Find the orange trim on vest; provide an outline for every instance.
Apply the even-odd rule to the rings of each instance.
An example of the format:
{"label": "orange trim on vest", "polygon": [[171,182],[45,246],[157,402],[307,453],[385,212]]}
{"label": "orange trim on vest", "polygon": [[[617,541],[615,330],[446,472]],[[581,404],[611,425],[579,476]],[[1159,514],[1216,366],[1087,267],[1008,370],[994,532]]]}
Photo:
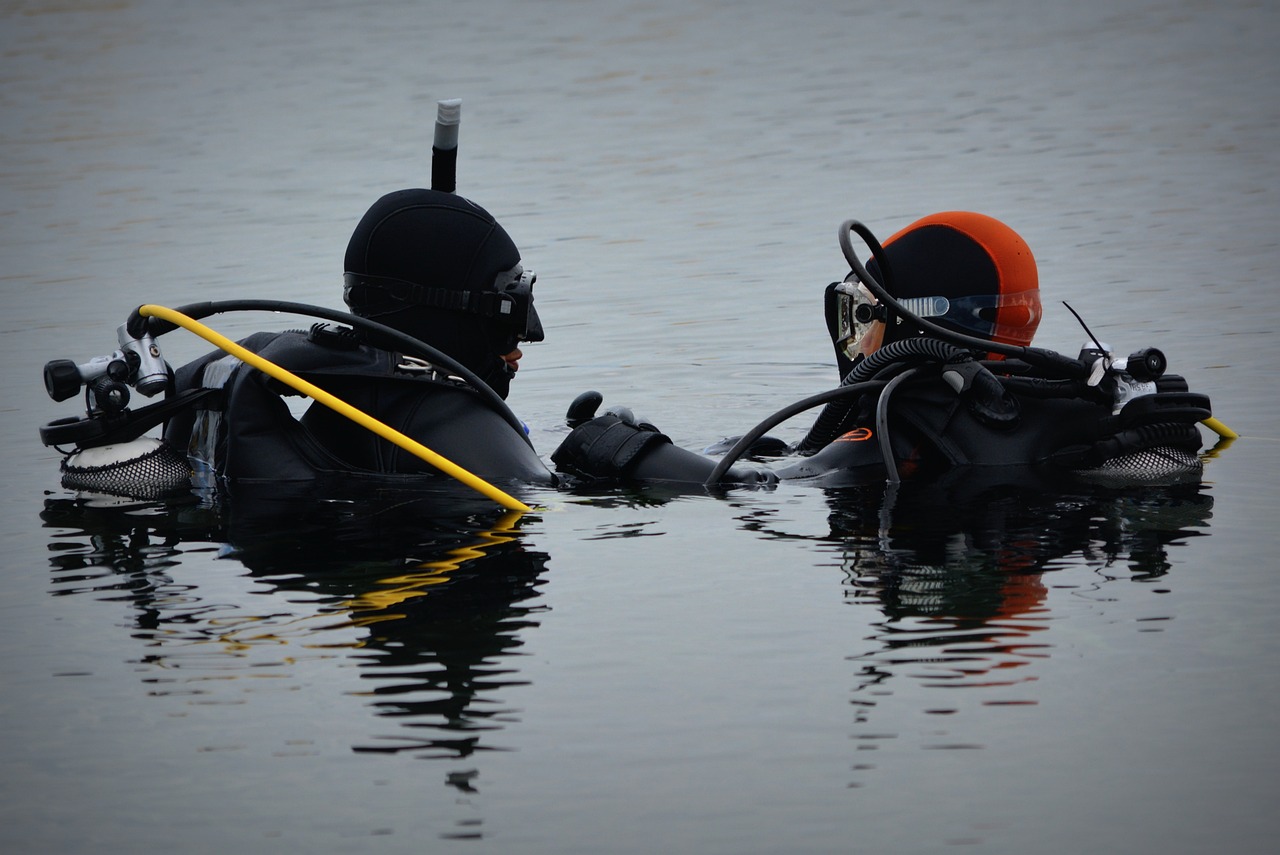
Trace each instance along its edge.
{"label": "orange trim on vest", "polygon": [[874,437],[873,431],[867,427],[859,427],[853,429],[838,437],[833,441],[858,442],[868,441]]}

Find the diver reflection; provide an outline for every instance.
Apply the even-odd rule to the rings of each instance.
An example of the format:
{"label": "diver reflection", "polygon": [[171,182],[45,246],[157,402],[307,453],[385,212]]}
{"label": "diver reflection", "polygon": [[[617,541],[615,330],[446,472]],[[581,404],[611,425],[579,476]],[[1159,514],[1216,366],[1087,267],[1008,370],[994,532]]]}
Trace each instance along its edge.
{"label": "diver reflection", "polygon": [[[883,617],[870,625],[872,649],[849,656],[859,669],[852,694],[858,748],[874,750],[898,734],[885,732],[890,722],[875,715],[905,678],[924,691],[923,715],[951,715],[975,693],[956,695],[933,690],[953,688],[977,689],[984,705],[1034,705],[1036,696],[1026,685],[1038,679],[1036,663],[1052,655],[1052,572],[1084,565],[1105,583],[1121,579],[1152,583],[1170,571],[1169,548],[1207,532],[1213,500],[1202,485],[1113,489],[1057,486],[1036,481],[1032,472],[996,477],[973,474],[938,482],[828,492],[830,532],[840,545],[846,600],[873,606]],[[950,741],[939,730],[934,748],[979,747]]]}
{"label": "diver reflection", "polygon": [[[52,533],[53,595],[85,594],[130,604],[130,632],[146,646],[144,680],[156,696],[196,696],[200,703],[226,702],[227,694],[265,691],[260,680],[236,690],[234,677],[275,676],[327,658],[357,662],[360,686],[349,686],[349,694],[364,697],[377,716],[396,722],[395,729],[352,740],[356,752],[407,752],[429,758],[460,758],[499,747],[492,735],[518,714],[506,691],[522,684],[516,664],[525,631],[537,626],[538,595],[548,556],[526,548],[519,514],[489,509],[442,517],[438,497],[384,492],[357,500],[294,502],[278,495],[238,496],[236,515],[225,518],[202,506],[162,506],[80,499],[47,499],[42,518]],[[202,553],[240,562],[253,590],[215,593],[213,567],[201,563]]]}

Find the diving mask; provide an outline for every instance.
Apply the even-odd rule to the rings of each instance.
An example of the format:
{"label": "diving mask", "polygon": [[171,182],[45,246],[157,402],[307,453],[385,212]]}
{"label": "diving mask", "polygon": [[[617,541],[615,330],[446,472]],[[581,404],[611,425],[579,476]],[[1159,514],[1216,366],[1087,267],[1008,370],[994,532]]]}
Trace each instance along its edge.
{"label": "diving mask", "polygon": [[493,314],[513,334],[517,341],[538,342],[544,340],[544,331],[533,303],[532,289],[537,277],[532,271],[526,271],[518,264],[513,268],[497,275],[493,288],[498,297]]}
{"label": "diving mask", "polygon": [[868,356],[882,345],[887,311],[864,284],[855,280],[847,280],[834,286],[837,305],[837,325],[836,344],[850,360]]}
{"label": "diving mask", "polygon": [[[1029,341],[1043,315],[1038,289],[1006,294],[987,294],[956,297],[934,296],[898,298],[897,302],[906,313],[922,319],[945,323],[963,332],[997,342],[1012,343]],[[850,359],[868,355],[883,345],[885,328],[889,312],[861,282],[848,280],[836,286],[838,317],[838,344]]]}

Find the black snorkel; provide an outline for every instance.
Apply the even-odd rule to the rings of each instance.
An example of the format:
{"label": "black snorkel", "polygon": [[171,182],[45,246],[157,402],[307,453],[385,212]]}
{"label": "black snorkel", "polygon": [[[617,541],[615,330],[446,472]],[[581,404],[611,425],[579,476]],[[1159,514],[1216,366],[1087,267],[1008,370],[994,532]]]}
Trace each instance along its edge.
{"label": "black snorkel", "polygon": [[431,173],[431,189],[448,193],[454,193],[456,189],[456,171],[461,105],[461,99],[447,99],[438,102],[432,150]]}

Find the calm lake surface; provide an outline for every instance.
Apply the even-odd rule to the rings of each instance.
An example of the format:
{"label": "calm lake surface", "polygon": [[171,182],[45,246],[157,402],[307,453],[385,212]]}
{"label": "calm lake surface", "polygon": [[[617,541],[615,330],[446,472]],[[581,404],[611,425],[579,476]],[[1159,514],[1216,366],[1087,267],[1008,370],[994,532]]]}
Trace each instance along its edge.
{"label": "calm lake surface", "polygon": [[[866,2],[184,2],[5,2],[0,13],[0,230],[4,365],[0,605],[0,850],[7,853],[442,852],[596,853],[1271,852],[1278,833],[1280,428],[1275,270],[1280,266],[1280,10],[1243,0]],[[1047,313],[1036,343],[1074,354],[1084,337],[1063,299],[1120,352],[1156,345],[1241,437],[1209,451],[1204,485],[1178,490],[1055,493],[963,479],[929,489],[822,491],[798,486],[710,495],[532,493],[535,513],[442,519],[422,507],[323,504],[266,515],[88,501],[58,486],[59,453],[40,444],[36,428],[79,407],[48,400],[39,373],[50,358],[88,359],[116,349],[115,329],[138,304],[264,297],[341,307],[341,259],[351,227],[382,192],[427,184],[436,100],[463,98],[458,189],[500,218],[535,271],[547,342],[529,347],[510,400],[545,456],[560,442],[567,403],[589,388],[652,419],[680,445],[700,449],[837,380],[821,314],[822,287],[846,273],[835,230],[853,216],[884,237],[930,211],[972,208],[1008,221],[1037,253]],[[230,337],[307,323],[283,316],[224,315],[209,322]],[[160,341],[175,366],[206,351],[204,342],[177,331]],[[794,441],[811,423],[800,416],[774,432]]]}

